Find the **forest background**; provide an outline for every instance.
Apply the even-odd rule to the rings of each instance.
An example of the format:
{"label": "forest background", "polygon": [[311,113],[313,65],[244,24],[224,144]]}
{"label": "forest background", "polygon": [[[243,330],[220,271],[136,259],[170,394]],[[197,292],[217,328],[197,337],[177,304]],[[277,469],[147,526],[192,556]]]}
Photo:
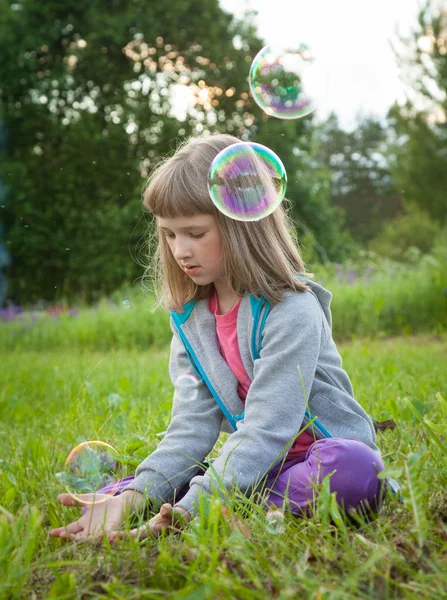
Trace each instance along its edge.
{"label": "forest background", "polygon": [[[247,78],[251,61],[265,43],[257,34],[252,14],[239,21],[222,9],[216,0],[179,0],[168,5],[134,0],[70,0],[46,2],[0,0],[0,52],[2,59],[0,93],[0,306],[15,314],[25,306],[92,303],[124,286],[140,284],[147,260],[147,231],[154,225],[142,209],[141,191],[152,167],[188,136],[212,132],[225,132],[266,145],[280,156],[288,173],[287,197],[291,200],[294,221],[309,270],[360,262],[365,269],[383,258],[413,267],[425,254],[442,261],[439,248],[445,246],[447,195],[447,11],[430,1],[425,3],[397,61],[412,96],[405,105],[391,106],[385,121],[365,116],[352,131],[342,130],[334,113],[322,124],[311,116],[293,121],[278,120],[263,113],[250,96]],[[181,115],[174,99],[188,87],[190,104]]]}

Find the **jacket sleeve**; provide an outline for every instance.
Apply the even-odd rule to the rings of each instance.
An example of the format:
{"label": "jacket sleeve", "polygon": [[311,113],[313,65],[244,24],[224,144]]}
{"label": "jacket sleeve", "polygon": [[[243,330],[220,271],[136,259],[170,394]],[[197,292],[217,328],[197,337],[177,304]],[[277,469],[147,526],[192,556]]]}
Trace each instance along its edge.
{"label": "jacket sleeve", "polygon": [[196,476],[191,480],[189,491],[177,504],[197,515],[198,494],[215,489],[222,498],[235,484],[242,493],[257,486],[259,482],[281,459],[290,447],[290,443],[298,433],[301,427],[316,370],[323,332],[322,313],[319,303],[312,293],[306,291],[298,296],[294,295],[286,297],[283,302],[273,307],[266,321],[260,357],[254,361],[254,376],[245,401],[245,418],[239,422],[237,431],[230,435],[223,447],[218,458],[213,462],[213,474],[209,468],[205,474]]}
{"label": "jacket sleeve", "polygon": [[175,326],[171,318],[170,323],[173,334],[170,350],[169,369],[170,377],[174,387],[171,421],[165,435],[154,452],[147,457],[136,469],[135,478],[125,489],[136,489],[157,502],[171,502],[175,489],[187,483],[195,473],[200,472],[200,464],[211,451],[219,437],[223,414],[203,380],[199,379],[188,358]]}

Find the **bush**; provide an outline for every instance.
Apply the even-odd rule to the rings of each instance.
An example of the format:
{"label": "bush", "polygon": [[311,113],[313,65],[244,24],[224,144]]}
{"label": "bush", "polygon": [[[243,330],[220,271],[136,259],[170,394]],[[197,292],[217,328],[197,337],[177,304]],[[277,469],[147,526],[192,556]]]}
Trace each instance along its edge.
{"label": "bush", "polygon": [[415,248],[417,253],[422,254],[430,253],[433,247],[434,241],[441,229],[440,225],[425,213],[414,208],[412,211],[389,222],[385,225],[378,236],[370,242],[369,248],[378,254],[395,260],[402,261],[410,259]]}
{"label": "bush", "polygon": [[379,337],[397,335],[409,335],[425,332],[439,335],[447,329],[447,272],[444,266],[447,259],[447,241],[441,231],[434,240],[432,254],[422,255],[416,247],[406,262],[401,262],[381,257],[371,251],[360,251],[356,261],[348,261],[342,265],[335,263],[317,267],[314,279],[330,290],[333,295],[332,307],[334,336],[337,341],[348,338],[359,337]]}

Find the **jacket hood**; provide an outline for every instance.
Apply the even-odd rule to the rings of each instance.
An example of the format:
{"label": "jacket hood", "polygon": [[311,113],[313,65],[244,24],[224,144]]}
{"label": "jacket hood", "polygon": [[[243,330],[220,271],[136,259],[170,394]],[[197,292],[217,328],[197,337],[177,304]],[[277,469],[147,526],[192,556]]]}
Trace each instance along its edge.
{"label": "jacket hood", "polygon": [[332,298],[332,293],[321,285],[314,281],[306,278],[306,282],[318,300],[321,306],[330,327],[332,327],[332,319],[330,307],[331,302]]}

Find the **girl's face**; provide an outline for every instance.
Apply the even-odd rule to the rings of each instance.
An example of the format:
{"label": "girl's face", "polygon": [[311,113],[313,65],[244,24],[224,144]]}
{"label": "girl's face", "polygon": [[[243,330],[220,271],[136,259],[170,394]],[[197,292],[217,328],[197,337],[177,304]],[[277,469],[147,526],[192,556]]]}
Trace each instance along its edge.
{"label": "girl's face", "polygon": [[[213,215],[199,214],[191,217],[157,218],[160,234],[164,236],[177,263],[194,282],[199,285],[206,285],[210,283],[214,283],[217,291],[226,289],[226,284],[223,279],[222,256],[222,237],[216,221]],[[199,267],[193,271],[189,273],[184,267]]]}

